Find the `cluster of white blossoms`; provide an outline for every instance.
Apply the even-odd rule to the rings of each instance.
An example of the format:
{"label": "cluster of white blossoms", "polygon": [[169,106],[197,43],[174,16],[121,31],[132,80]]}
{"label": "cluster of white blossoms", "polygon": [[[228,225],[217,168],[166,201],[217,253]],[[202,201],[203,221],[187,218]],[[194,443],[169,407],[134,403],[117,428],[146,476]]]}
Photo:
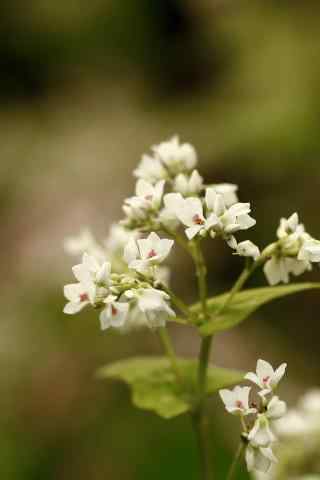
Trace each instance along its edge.
{"label": "cluster of white blossoms", "polygon": [[110,327],[124,329],[130,326],[133,318],[139,317],[138,323],[147,325],[151,327],[158,327],[164,325],[168,316],[175,316],[175,312],[170,308],[170,298],[161,282],[157,276],[157,269],[160,263],[164,261],[169,254],[173,245],[173,241],[168,239],[160,239],[157,234],[153,232],[145,239],[136,239],[131,237],[124,249],[124,259],[127,263],[128,268],[126,273],[120,273],[112,272],[111,263],[100,256],[91,255],[85,252],[82,257],[82,263],[74,266],[72,270],[77,282],[64,286],[64,294],[68,301],[64,309],[66,314],[74,314],[89,305],[100,310],[100,321],[102,330]]}
{"label": "cluster of white blossoms", "polygon": [[[87,305],[104,309],[100,316],[103,329],[109,326],[120,327],[157,323],[153,311],[161,313],[159,322],[163,324],[165,315],[174,315],[167,292],[159,285],[168,284],[170,272],[162,263],[168,255],[175,239],[182,240],[191,248],[204,237],[221,238],[229,245],[235,255],[245,257],[255,265],[264,264],[264,269],[268,282],[273,285],[282,282],[288,282],[290,273],[297,275],[311,268],[312,262],[320,262],[320,242],[311,237],[299,223],[297,214],[293,214],[289,219],[281,219],[276,241],[262,251],[249,240],[237,241],[237,232],[249,230],[256,222],[251,216],[251,204],[239,202],[237,194],[237,185],[226,183],[206,185],[197,169],[197,155],[193,146],[188,143],[180,143],[177,136],[152,147],[152,155],[144,155],[134,173],[136,179],[135,194],[124,201],[123,210],[126,218],[111,226],[109,236],[101,243],[97,242],[89,230],[83,230],[79,236],[66,239],[64,248],[73,255],[83,255],[82,264],[74,267],[73,271],[78,283],[65,286],[65,294],[69,302],[65,309],[65,313],[75,313]],[[184,231],[185,239],[180,236],[180,229]],[[161,239],[158,233],[170,238]],[[137,315],[137,311],[143,312],[144,316]],[[141,321],[141,317],[151,320]]]}
{"label": "cluster of white blossoms", "polygon": [[320,263],[320,242],[312,237],[306,232],[303,224],[299,223],[299,218],[297,213],[293,213],[288,219],[282,218],[277,232],[278,240],[273,254],[269,260],[265,263],[264,270],[266,276],[270,284],[274,285],[281,282],[285,283],[289,283],[290,274],[297,276],[312,268],[311,263]]}
{"label": "cluster of white blossoms", "polygon": [[274,454],[272,448],[277,439],[274,426],[276,420],[284,416],[286,412],[286,403],[273,394],[285,373],[286,363],[281,364],[275,371],[268,362],[260,359],[257,363],[256,373],[249,372],[244,378],[249,380],[255,384],[259,389],[254,399],[250,398],[251,394],[251,387],[243,386],[245,387],[237,386],[232,390],[222,389],[219,393],[227,411],[232,414],[240,417],[243,430],[241,437],[246,446],[245,456],[248,470],[253,471],[268,472],[272,464],[276,463],[277,459]]}
{"label": "cluster of white blossoms", "polygon": [[[319,452],[320,450],[320,388],[315,388],[308,391],[300,398],[296,407],[289,409],[285,415],[275,423],[275,432],[281,441],[277,448],[277,454],[279,457],[279,462],[273,465],[268,472],[267,480],[281,480],[284,478],[288,478],[296,480],[319,480],[320,464]],[[257,480],[265,480],[266,476],[255,472],[253,477]]]}

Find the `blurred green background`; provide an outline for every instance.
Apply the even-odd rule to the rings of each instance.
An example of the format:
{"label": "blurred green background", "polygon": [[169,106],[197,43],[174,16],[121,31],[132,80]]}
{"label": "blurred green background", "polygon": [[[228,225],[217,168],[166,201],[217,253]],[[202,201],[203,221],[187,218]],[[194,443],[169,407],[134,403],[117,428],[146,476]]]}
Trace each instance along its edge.
{"label": "blurred green background", "polygon": [[[8,480],[88,480],[197,479],[198,460],[188,416],[166,421],[132,408],[127,388],[119,384],[101,383],[93,378],[96,368],[113,360],[137,354],[161,352],[157,338],[150,331],[124,336],[100,332],[94,312],[70,318],[63,315],[62,285],[71,281],[72,259],[66,257],[62,248],[63,238],[90,224],[100,236],[104,236],[111,222],[120,218],[122,199],[132,193],[134,181],[130,173],[148,147],[176,133],[196,146],[200,160],[199,168],[209,182],[227,181],[240,184],[240,198],[252,202],[257,225],[249,238],[263,246],[273,239],[280,216],[287,216],[297,209],[311,234],[320,237],[319,204],[320,172],[320,38],[318,1],[149,0],[28,0],[2,0],[0,7],[0,141],[1,145],[0,180],[2,295],[3,301],[0,328],[1,391],[0,466],[1,478]],[[218,364],[252,370],[260,355],[276,365],[285,360],[289,362],[288,379],[280,392],[292,405],[307,386],[320,385],[318,294],[309,292],[265,307],[239,328],[217,337],[213,357]],[[210,402],[213,455],[218,479],[223,479],[237,439],[236,423],[225,414],[218,398]],[[229,287],[241,268],[241,260],[231,256],[228,248],[217,242],[208,244],[207,256],[210,267],[210,289],[214,293]],[[182,254],[175,257],[173,286],[191,302],[195,296],[193,269]],[[180,355],[192,356],[198,352],[198,340],[190,329],[171,329]],[[307,278],[320,280],[317,267]],[[262,274],[252,284],[265,284]]]}

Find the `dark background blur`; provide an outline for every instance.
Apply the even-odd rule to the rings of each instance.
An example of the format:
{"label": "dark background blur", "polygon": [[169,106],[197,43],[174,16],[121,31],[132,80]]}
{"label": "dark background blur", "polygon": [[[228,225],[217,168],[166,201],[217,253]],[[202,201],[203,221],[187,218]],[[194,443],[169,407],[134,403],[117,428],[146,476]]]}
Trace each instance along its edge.
{"label": "dark background blur", "polygon": [[[87,313],[71,318],[63,315],[62,284],[70,282],[72,261],[62,250],[63,237],[77,232],[84,225],[88,225],[104,236],[110,223],[120,217],[122,199],[132,193],[134,181],[130,173],[148,147],[176,133],[196,146],[200,159],[199,169],[209,181],[239,183],[241,199],[252,202],[258,223],[249,238],[263,246],[272,240],[280,217],[298,210],[311,234],[320,237],[319,204],[320,170],[320,35],[319,24],[320,4],[316,1],[150,0],[28,0],[2,0],[0,7],[0,132],[1,286],[3,300],[0,328],[0,419],[0,477],[7,480],[88,480],[197,479],[197,456],[188,417],[181,417],[169,422],[132,408],[126,386],[97,382],[92,375],[99,365],[130,355],[160,352],[157,338],[150,331],[124,337],[100,331],[95,313]],[[292,404],[303,389],[320,383],[319,346],[319,294],[314,292],[283,300],[264,308],[237,329],[217,337],[213,356],[220,365],[251,369],[260,355],[276,365],[287,359],[289,363],[289,377],[281,392]],[[237,439],[236,422],[228,418],[217,398],[211,403],[212,443],[218,477],[222,479]],[[241,261],[219,242],[207,245],[212,293],[226,289],[241,269]],[[191,302],[195,296],[191,266],[181,255],[174,265],[173,286]],[[193,331],[172,328],[179,354],[195,355],[199,348]],[[316,267],[308,279],[320,279],[320,273]],[[265,284],[261,274],[254,283]]]}

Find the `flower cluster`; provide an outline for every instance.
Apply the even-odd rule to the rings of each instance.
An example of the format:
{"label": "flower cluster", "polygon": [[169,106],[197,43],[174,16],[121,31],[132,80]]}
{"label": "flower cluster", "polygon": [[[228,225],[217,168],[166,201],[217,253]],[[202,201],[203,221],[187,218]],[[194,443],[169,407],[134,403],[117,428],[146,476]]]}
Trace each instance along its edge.
{"label": "flower cluster", "polygon": [[[157,271],[159,264],[163,262],[169,254],[173,245],[173,241],[168,239],[160,239],[156,233],[152,232],[146,239],[131,237],[124,249],[124,259],[128,266],[127,273],[120,273],[112,272],[111,263],[100,256],[91,255],[85,252],[82,257],[82,263],[74,266],[72,270],[77,282],[64,286],[64,294],[68,301],[64,309],[66,314],[75,314],[88,305],[101,310],[100,315],[101,328],[106,329],[110,327],[126,329],[138,323],[153,327],[164,326],[167,316],[175,316],[175,312],[170,308],[170,297],[166,292],[164,286],[157,277]],[[87,233],[81,237],[86,241],[91,240]],[[77,243],[68,241],[76,251]],[[138,316],[140,321],[131,321]]]}
{"label": "flower cluster", "polygon": [[232,414],[240,417],[243,430],[241,438],[245,442],[246,448],[245,455],[248,471],[257,471],[268,472],[272,464],[278,462],[272,450],[272,446],[276,440],[274,429],[274,422],[284,416],[286,412],[286,403],[278,398],[274,393],[281,379],[285,375],[286,364],[284,363],[274,370],[270,364],[263,360],[258,360],[257,364],[256,373],[249,372],[244,378],[249,380],[255,384],[259,389],[254,400],[250,399],[251,391],[251,387],[243,387],[237,386],[232,390],[223,389],[219,392],[227,411]]}
{"label": "flower cluster", "polygon": [[245,245],[239,248],[233,234],[241,230],[247,230],[257,222],[249,215],[251,211],[250,203],[238,203],[237,191],[238,187],[232,184],[221,184],[205,186],[204,180],[195,168],[197,164],[197,157],[194,147],[187,143],[180,143],[177,136],[152,148],[152,156],[144,155],[134,175],[138,178],[135,189],[135,195],[125,200],[123,210],[126,216],[122,223],[129,229],[139,229],[143,231],[159,230],[175,232],[181,225],[184,229],[188,240],[209,235],[213,238],[217,236],[223,237],[232,248],[236,249],[238,254],[252,256],[257,257],[257,246],[252,253]]}
{"label": "flower cluster", "polygon": [[311,263],[320,263],[320,242],[307,233],[303,224],[299,223],[299,218],[297,213],[293,213],[288,219],[282,217],[277,233],[278,240],[272,256],[265,264],[264,269],[265,274],[270,284],[274,285],[281,282],[285,283],[289,283],[290,274],[297,276],[312,268]]}

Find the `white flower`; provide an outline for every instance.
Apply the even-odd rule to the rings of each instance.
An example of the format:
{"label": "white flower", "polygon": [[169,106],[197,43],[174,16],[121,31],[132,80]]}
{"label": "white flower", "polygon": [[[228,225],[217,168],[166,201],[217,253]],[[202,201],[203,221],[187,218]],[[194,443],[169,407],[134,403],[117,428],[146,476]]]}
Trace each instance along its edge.
{"label": "white flower", "polygon": [[161,164],[160,160],[154,158],[147,155],[143,155],[142,159],[138,167],[134,171],[134,175],[139,178],[141,178],[148,182],[153,184],[161,180],[166,179],[167,175],[166,171],[162,164]]}
{"label": "white flower", "polygon": [[194,170],[190,176],[182,173],[177,176],[174,181],[173,189],[177,192],[181,193],[185,197],[189,196],[196,195],[202,190],[203,186],[203,179],[200,175],[197,170]]}
{"label": "white flower", "polygon": [[307,262],[316,262],[316,263],[320,262],[320,242],[317,240],[310,238],[303,243],[301,248],[298,254],[298,260],[301,260]]}
{"label": "white flower", "polygon": [[251,444],[256,447],[268,447],[271,443],[275,442],[276,438],[270,428],[269,423],[267,416],[263,414],[259,414],[257,417],[253,427],[250,431],[248,435],[248,439]]}
{"label": "white flower", "polygon": [[152,232],[146,239],[139,239],[136,241],[132,238],[125,247],[124,258],[130,268],[135,270],[143,274],[147,274],[150,273],[150,268],[162,263],[169,254],[174,242],[172,239],[161,239],[156,233]]}
{"label": "white flower", "polygon": [[236,386],[233,390],[223,389],[219,391],[219,395],[224,403],[227,411],[234,415],[248,415],[256,412],[256,408],[249,408],[249,396],[251,387],[244,387]]}
{"label": "white flower", "polygon": [[94,304],[96,289],[94,285],[86,286],[80,283],[76,283],[74,284],[69,284],[64,286],[64,295],[68,301],[64,308],[64,313],[69,314],[75,314],[82,310],[86,305],[90,304]]}
{"label": "white flower", "polygon": [[[198,234],[203,234],[211,228],[216,220],[216,216],[210,215],[207,220],[203,214],[203,208],[201,200],[195,197],[191,197],[184,199],[178,194],[169,194],[164,197],[166,202],[170,198],[171,209],[183,224],[188,227],[185,232],[189,240],[193,239]],[[175,195],[175,197],[170,197],[170,195]]]}
{"label": "white flower", "polygon": [[252,242],[248,240],[244,241],[243,241],[238,244],[237,245],[236,250],[238,255],[246,257],[252,257],[255,261],[259,258],[260,254],[260,251],[258,247]]}
{"label": "white flower", "polygon": [[283,362],[275,371],[269,363],[263,360],[259,359],[257,362],[256,373],[250,372],[246,374],[245,378],[251,381],[260,387],[262,390],[260,393],[262,396],[274,391],[280,381],[284,375],[286,370],[287,364]]}
{"label": "white flower", "polygon": [[82,229],[78,235],[67,237],[64,241],[64,248],[67,253],[71,255],[82,255],[86,252],[91,255],[101,260],[105,260],[106,256],[104,249],[98,244],[92,233],[89,229],[85,228],[86,229]]}
{"label": "white flower", "polygon": [[281,257],[273,256],[264,264],[264,272],[268,281],[270,285],[275,285],[281,282],[288,283],[290,278],[290,274],[297,276],[312,268],[308,261],[304,261],[289,257]]}
{"label": "white flower", "polygon": [[90,285],[93,283],[100,286],[108,286],[111,269],[111,265],[109,262],[105,262],[101,263],[94,257],[85,253],[84,253],[81,264],[75,265],[72,269],[74,275],[78,281],[84,285]]}
{"label": "white flower", "polygon": [[287,410],[287,407],[285,402],[280,400],[278,396],[273,396],[269,403],[268,402],[266,414],[267,418],[272,419],[270,420],[275,420],[279,419],[284,416]]}
{"label": "white flower", "polygon": [[149,183],[142,179],[139,179],[136,184],[136,195],[130,198],[126,199],[124,204],[123,209],[125,213],[129,219],[140,220],[144,220],[147,216],[150,211],[154,211],[159,209],[161,204],[165,182],[166,181],[162,180],[153,185]]}
{"label": "white flower", "polygon": [[138,232],[126,229],[125,227],[119,224],[115,223],[111,225],[108,236],[104,242],[108,253],[113,254],[123,250],[126,245],[130,239],[134,239],[138,238],[139,234]]}
{"label": "white flower", "polygon": [[238,186],[234,184],[226,183],[222,183],[220,184],[216,184],[212,185],[212,187],[215,191],[218,194],[222,195],[226,207],[229,207],[234,204],[238,202],[238,198],[237,194]]}
{"label": "white flower", "polygon": [[208,209],[211,214],[212,219],[215,218],[215,221],[211,220],[214,225],[213,230],[226,236],[230,236],[240,230],[245,230],[253,226],[257,223],[249,214],[251,211],[250,203],[236,203],[227,208],[222,195],[216,193],[215,189],[211,187],[206,189],[206,204]]}
{"label": "white flower", "polygon": [[297,213],[295,211],[288,219],[284,218],[280,218],[280,224],[277,231],[277,235],[279,239],[281,239],[289,236],[296,233],[301,234],[304,232],[304,228],[303,224],[299,224],[299,218]]}
{"label": "white flower", "polygon": [[114,327],[118,328],[123,326],[126,320],[128,314],[129,308],[129,304],[127,303],[117,301],[117,296],[109,295],[104,301],[106,307],[101,311],[100,316],[100,322],[102,330],[106,329],[110,327]]}
{"label": "white flower", "polygon": [[64,308],[64,313],[71,314],[77,313],[89,303],[93,305],[106,294],[109,283],[109,278],[111,270],[111,266],[109,262],[99,263],[96,258],[85,253],[84,253],[81,264],[77,265],[72,268],[75,277],[79,283],[66,285],[64,288],[64,295],[69,301]]}
{"label": "white flower", "polygon": [[160,213],[159,218],[160,222],[165,226],[172,229],[176,229],[179,223],[179,220],[177,216],[177,212],[180,204],[182,204],[184,200],[180,193],[169,193],[164,195],[163,199],[164,203],[164,207]]}
{"label": "white flower", "polygon": [[154,153],[156,158],[162,162],[172,175],[177,175],[177,174],[192,170],[196,166],[197,162],[197,157],[196,152],[193,146],[188,143],[180,144],[179,139],[176,135],[168,141],[163,142],[158,145],[151,147]]}
{"label": "white flower", "polygon": [[274,455],[270,447],[264,448],[256,448],[249,444],[246,449],[246,455],[245,455],[247,467],[249,472],[256,471],[265,473],[269,473],[268,472],[273,463],[277,463],[277,459]]}
{"label": "white flower", "polygon": [[168,303],[170,299],[169,295],[162,291],[152,288],[145,288],[147,289],[130,290],[125,292],[126,297],[129,299],[134,299],[137,301],[137,305],[140,311],[146,315],[147,320],[150,327],[155,327],[164,326],[166,322],[167,316],[175,316],[175,312],[171,309]]}

